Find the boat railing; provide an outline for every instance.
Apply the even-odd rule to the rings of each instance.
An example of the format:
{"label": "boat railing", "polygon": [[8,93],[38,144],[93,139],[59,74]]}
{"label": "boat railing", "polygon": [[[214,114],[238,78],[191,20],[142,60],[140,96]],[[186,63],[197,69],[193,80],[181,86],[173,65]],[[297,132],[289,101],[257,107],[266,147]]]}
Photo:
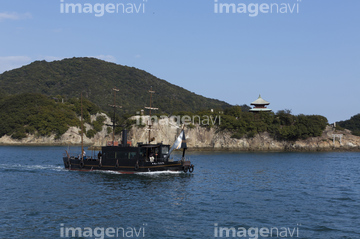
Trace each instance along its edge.
{"label": "boat railing", "polygon": [[[68,155],[64,153],[63,155],[64,157],[68,157],[70,160],[81,159],[81,155]],[[88,156],[84,156],[84,160],[89,161],[99,161],[101,160],[101,156],[99,160],[97,157]]]}

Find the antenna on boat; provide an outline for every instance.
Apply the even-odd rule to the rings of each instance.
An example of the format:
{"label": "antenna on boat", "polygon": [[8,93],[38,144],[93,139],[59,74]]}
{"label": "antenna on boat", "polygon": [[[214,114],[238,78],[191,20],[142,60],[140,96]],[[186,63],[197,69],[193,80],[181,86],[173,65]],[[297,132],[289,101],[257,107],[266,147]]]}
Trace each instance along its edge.
{"label": "antenna on boat", "polygon": [[116,108],[122,108],[122,106],[116,105],[116,92],[119,92],[120,90],[114,87],[112,90],[114,91],[114,101],[113,105],[109,105],[111,104],[108,105],[114,109],[112,123],[113,123],[112,125],[113,129],[112,144],[114,147],[115,137],[115,130],[116,126],[115,124],[116,118],[115,120],[116,112]]}
{"label": "antenna on boat", "polygon": [[84,150],[83,141],[83,102],[82,91],[81,94],[81,161],[83,161]]}
{"label": "antenna on boat", "polygon": [[152,108],[152,94],[156,92],[152,90],[152,85],[150,91],[149,89],[150,97],[150,105],[149,107],[145,107],[145,109],[149,109],[149,122],[148,120],[149,132],[148,141],[149,145],[151,141],[151,125],[152,127],[151,122],[152,124],[151,119],[151,110],[158,110],[158,108]]}
{"label": "antenna on boat", "polygon": [[185,161],[185,152],[187,148],[187,146],[185,133],[184,129],[185,131],[185,123],[182,128],[183,133],[182,135],[182,139],[181,148],[183,148],[182,160]]}

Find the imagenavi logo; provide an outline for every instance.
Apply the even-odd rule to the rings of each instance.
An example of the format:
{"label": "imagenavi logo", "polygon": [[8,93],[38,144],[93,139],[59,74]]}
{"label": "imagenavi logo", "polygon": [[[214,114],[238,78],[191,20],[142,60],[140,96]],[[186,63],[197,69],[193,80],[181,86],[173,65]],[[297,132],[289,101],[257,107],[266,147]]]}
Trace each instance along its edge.
{"label": "imagenavi logo", "polygon": [[246,238],[250,239],[267,238],[300,238],[299,226],[302,224],[297,224],[297,226],[292,228],[293,227],[252,227],[248,228],[242,227],[225,227],[221,226],[220,227],[218,223],[214,223],[214,238]]}
{"label": "imagenavi logo", "polygon": [[120,2],[98,3],[91,3],[84,1],[78,0],[78,2],[72,2],[72,0],[60,0],[60,13],[65,14],[92,14],[96,17],[101,17],[107,14],[144,14],[146,10],[146,4],[148,0],[143,0],[124,2],[125,1]]}
{"label": "imagenavi logo", "polygon": [[88,227],[79,227],[67,226],[66,227],[64,223],[60,223],[60,238],[93,238],[97,239],[114,238],[144,238],[146,237],[145,233],[145,229],[147,225],[145,222],[142,227],[138,227],[129,226],[123,227],[94,227],[96,228]]}
{"label": "imagenavi logo", "polygon": [[[242,2],[243,3],[235,3],[234,0],[214,0],[214,14],[244,14],[250,17],[255,17],[261,14],[300,14],[300,6],[301,0],[290,0],[286,4],[285,2],[281,3],[276,3],[276,0],[272,0],[275,2],[269,3],[249,3],[251,2],[246,3]],[[247,0],[242,0],[245,1]]]}

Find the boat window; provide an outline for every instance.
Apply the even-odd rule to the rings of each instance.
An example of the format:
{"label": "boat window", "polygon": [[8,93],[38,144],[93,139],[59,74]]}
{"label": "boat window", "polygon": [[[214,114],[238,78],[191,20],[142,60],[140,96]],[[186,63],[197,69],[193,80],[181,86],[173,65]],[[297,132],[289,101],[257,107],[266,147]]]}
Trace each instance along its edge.
{"label": "boat window", "polygon": [[114,152],[108,152],[107,154],[107,158],[112,159],[116,157],[116,153]]}
{"label": "boat window", "polygon": [[162,149],[162,153],[163,155],[167,155],[169,152],[169,147],[165,146],[163,146]]}
{"label": "boat window", "polygon": [[128,158],[128,153],[126,152],[115,152],[115,158],[118,159],[124,159]]}
{"label": "boat window", "polygon": [[128,159],[134,159],[136,156],[136,152],[129,152],[128,155]]}
{"label": "boat window", "polygon": [[146,157],[146,149],[145,148],[141,148],[140,151],[140,156],[142,157]]}

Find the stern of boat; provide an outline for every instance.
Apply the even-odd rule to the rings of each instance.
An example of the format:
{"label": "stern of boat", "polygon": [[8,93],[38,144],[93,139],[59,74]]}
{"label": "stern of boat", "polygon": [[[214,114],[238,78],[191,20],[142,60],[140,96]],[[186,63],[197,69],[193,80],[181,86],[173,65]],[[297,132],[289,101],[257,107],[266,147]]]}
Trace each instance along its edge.
{"label": "stern of boat", "polygon": [[64,167],[67,169],[71,168],[70,167],[70,161],[68,157],[63,157],[63,159]]}
{"label": "stern of boat", "polygon": [[190,163],[192,162],[183,160],[182,162],[182,166],[183,170],[185,173],[189,171],[191,174],[194,170],[194,165]]}

